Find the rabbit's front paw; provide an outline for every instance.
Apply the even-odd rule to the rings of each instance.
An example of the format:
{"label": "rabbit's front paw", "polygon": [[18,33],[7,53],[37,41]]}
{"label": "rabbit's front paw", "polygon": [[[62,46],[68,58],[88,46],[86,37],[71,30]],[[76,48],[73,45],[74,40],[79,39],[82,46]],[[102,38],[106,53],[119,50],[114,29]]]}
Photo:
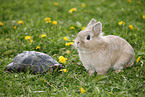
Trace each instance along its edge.
{"label": "rabbit's front paw", "polygon": [[95,72],[96,71],[92,68],[88,70],[90,71],[89,72],[90,76],[94,74]]}
{"label": "rabbit's front paw", "polygon": [[119,74],[118,73],[122,71],[119,69],[118,70],[115,70],[115,73]]}
{"label": "rabbit's front paw", "polygon": [[97,72],[98,75],[106,74],[108,72]]}

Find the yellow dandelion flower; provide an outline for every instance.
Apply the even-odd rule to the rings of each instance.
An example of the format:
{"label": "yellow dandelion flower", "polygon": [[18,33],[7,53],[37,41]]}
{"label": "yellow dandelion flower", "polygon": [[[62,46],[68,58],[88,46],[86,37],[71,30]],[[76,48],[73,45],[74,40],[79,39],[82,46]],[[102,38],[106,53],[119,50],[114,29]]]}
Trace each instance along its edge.
{"label": "yellow dandelion flower", "polygon": [[62,70],[65,72],[68,70],[64,69]]}
{"label": "yellow dandelion flower", "polygon": [[10,41],[10,38],[6,38],[7,41]]}
{"label": "yellow dandelion flower", "polygon": [[44,80],[44,84],[45,83],[48,81]]}
{"label": "yellow dandelion flower", "polygon": [[80,90],[82,94],[86,91],[81,87]]}
{"label": "yellow dandelion flower", "polygon": [[122,25],[123,23],[123,21],[119,22],[119,25]]}
{"label": "yellow dandelion flower", "polygon": [[71,26],[70,29],[75,29],[75,27]]}
{"label": "yellow dandelion flower", "polygon": [[125,25],[125,22],[121,21],[117,24],[121,25]]}
{"label": "yellow dandelion flower", "polygon": [[141,2],[140,1],[136,1],[137,4],[141,4]]}
{"label": "yellow dandelion flower", "polygon": [[14,29],[16,29],[16,25],[15,24]]}
{"label": "yellow dandelion flower", "polygon": [[122,21],[117,24],[121,25],[123,24],[123,21]]}
{"label": "yellow dandelion flower", "polygon": [[81,6],[82,7],[86,7],[86,4],[83,3]]}
{"label": "yellow dandelion flower", "polygon": [[142,18],[145,19],[145,15],[143,15]]}
{"label": "yellow dandelion flower", "polygon": [[51,23],[51,20],[47,21],[45,22],[47,23]]}
{"label": "yellow dandelion flower", "polygon": [[82,30],[85,30],[86,28],[87,27],[83,27]]}
{"label": "yellow dandelion flower", "polygon": [[58,6],[60,4],[56,2],[52,3],[56,6]]}
{"label": "yellow dandelion flower", "polygon": [[140,60],[141,56],[139,56],[136,61],[138,63]]}
{"label": "yellow dandelion flower", "polygon": [[4,25],[1,21],[0,24],[0,26],[3,26]]}
{"label": "yellow dandelion flower", "polygon": [[38,46],[37,45],[36,50],[40,49],[40,46]]}
{"label": "yellow dandelion flower", "polygon": [[24,24],[24,22],[20,20],[19,22],[18,20],[18,24]]}
{"label": "yellow dandelion flower", "polygon": [[74,45],[74,43],[73,42],[69,42],[70,45]]}
{"label": "yellow dandelion flower", "polygon": [[42,38],[47,36],[45,35],[47,34],[42,34],[41,36]]}
{"label": "yellow dandelion flower", "polygon": [[75,8],[73,8],[69,10],[69,13],[72,13],[76,11],[78,9]]}
{"label": "yellow dandelion flower", "polygon": [[129,29],[132,30],[133,30],[133,25],[129,25]]}
{"label": "yellow dandelion flower", "polygon": [[51,19],[47,17],[48,18],[44,18],[45,21],[50,21]]}
{"label": "yellow dandelion flower", "polygon": [[65,52],[68,54],[70,54],[70,51],[68,50]]}
{"label": "yellow dandelion flower", "polygon": [[34,42],[33,41],[32,37],[30,40],[30,43]]}
{"label": "yellow dandelion flower", "polygon": [[70,40],[66,37],[64,37],[62,38],[66,41]]}
{"label": "yellow dandelion flower", "polygon": [[66,58],[62,57],[64,56],[59,56],[59,62],[64,63],[66,63]]}
{"label": "yellow dandelion flower", "polygon": [[50,23],[51,23],[51,19],[50,21],[47,22]]}
{"label": "yellow dandelion flower", "polygon": [[65,46],[70,46],[69,43],[65,43]]}
{"label": "yellow dandelion flower", "polygon": [[130,3],[133,1],[131,0],[126,0]]}
{"label": "yellow dandelion flower", "polygon": [[75,40],[72,41],[75,42]]}
{"label": "yellow dandelion flower", "polygon": [[55,25],[57,24],[57,21],[53,21],[52,24]]}
{"label": "yellow dandelion flower", "polygon": [[65,43],[65,46],[75,45],[74,44],[73,42],[68,42],[70,43]]}
{"label": "yellow dandelion flower", "polygon": [[25,40],[31,39],[31,36],[25,36]]}
{"label": "yellow dandelion flower", "polygon": [[62,69],[59,71],[67,72],[67,69]]}

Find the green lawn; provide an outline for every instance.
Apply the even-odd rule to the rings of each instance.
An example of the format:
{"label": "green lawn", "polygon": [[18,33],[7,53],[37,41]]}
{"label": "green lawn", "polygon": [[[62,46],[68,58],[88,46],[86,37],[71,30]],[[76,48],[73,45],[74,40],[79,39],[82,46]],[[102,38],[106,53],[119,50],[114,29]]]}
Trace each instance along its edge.
{"label": "green lawn", "polygon": [[[37,97],[55,96],[59,97],[61,96],[66,97],[70,96],[73,97],[80,96],[84,97],[111,96],[117,96],[122,97],[127,96],[131,97],[134,96],[138,96],[143,97],[145,94],[145,40],[144,42],[145,36],[145,0],[54,0],[0,0],[0,66],[0,96],[6,96],[10,97],[21,96],[21,97],[26,96],[39,96]],[[123,70],[118,74],[111,70],[105,75],[96,75],[90,76],[83,66],[80,60],[77,52],[73,46],[66,46],[66,42],[67,43],[73,42],[78,32],[93,18],[97,20],[102,22],[104,35],[116,35],[121,37],[127,40],[131,44],[135,51],[135,62],[133,67]],[[66,63],[63,64],[68,72],[55,73],[52,75],[48,72],[45,74],[37,74],[35,75],[27,73],[5,73],[5,66],[11,62],[15,56],[24,51],[36,51],[43,52],[51,56],[59,62],[59,56],[67,57]],[[73,8],[77,8],[72,14],[68,11]],[[70,39],[68,41],[64,40],[63,37],[67,37]],[[122,21],[126,23],[122,25],[117,24]],[[85,90],[84,93],[81,93],[81,87]],[[129,29],[129,25],[133,25],[133,29]],[[50,17],[51,21],[43,20]],[[27,36],[31,36],[31,39],[26,40]],[[67,54],[67,50],[69,50],[71,54]],[[19,21],[22,21],[22,24],[18,24]],[[47,36],[41,37],[44,33]],[[41,48],[36,49],[37,45]],[[136,61],[140,56],[140,60]],[[57,25],[55,22],[52,21],[57,21]]]}

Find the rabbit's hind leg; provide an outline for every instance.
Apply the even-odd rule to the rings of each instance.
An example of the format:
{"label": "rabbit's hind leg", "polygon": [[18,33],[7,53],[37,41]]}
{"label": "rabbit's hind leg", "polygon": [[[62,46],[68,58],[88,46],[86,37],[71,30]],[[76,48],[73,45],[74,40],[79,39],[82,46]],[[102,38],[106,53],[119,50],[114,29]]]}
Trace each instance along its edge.
{"label": "rabbit's hind leg", "polygon": [[128,66],[129,67],[133,66],[134,62],[134,56],[133,56],[128,64],[127,63],[124,67],[125,70]]}
{"label": "rabbit's hind leg", "polygon": [[116,72],[120,72],[120,70],[124,68],[126,66],[132,66],[132,65],[134,62],[134,56],[132,54],[124,53],[126,52],[122,53],[121,55],[115,63],[113,67],[114,70],[116,70]]}

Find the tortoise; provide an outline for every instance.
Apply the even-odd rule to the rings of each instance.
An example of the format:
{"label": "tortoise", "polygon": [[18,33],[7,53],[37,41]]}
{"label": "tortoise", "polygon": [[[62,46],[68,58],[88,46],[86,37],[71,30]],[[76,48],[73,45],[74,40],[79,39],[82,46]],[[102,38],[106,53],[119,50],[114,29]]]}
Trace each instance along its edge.
{"label": "tortoise", "polygon": [[12,63],[9,64],[5,67],[6,71],[15,72],[13,71],[20,72],[24,72],[31,71],[29,72],[35,74],[38,73],[43,73],[49,71],[52,73],[57,69],[58,70],[62,68],[65,68],[50,56],[46,54],[41,52],[31,51],[24,51],[24,52],[19,54],[14,58]]}

